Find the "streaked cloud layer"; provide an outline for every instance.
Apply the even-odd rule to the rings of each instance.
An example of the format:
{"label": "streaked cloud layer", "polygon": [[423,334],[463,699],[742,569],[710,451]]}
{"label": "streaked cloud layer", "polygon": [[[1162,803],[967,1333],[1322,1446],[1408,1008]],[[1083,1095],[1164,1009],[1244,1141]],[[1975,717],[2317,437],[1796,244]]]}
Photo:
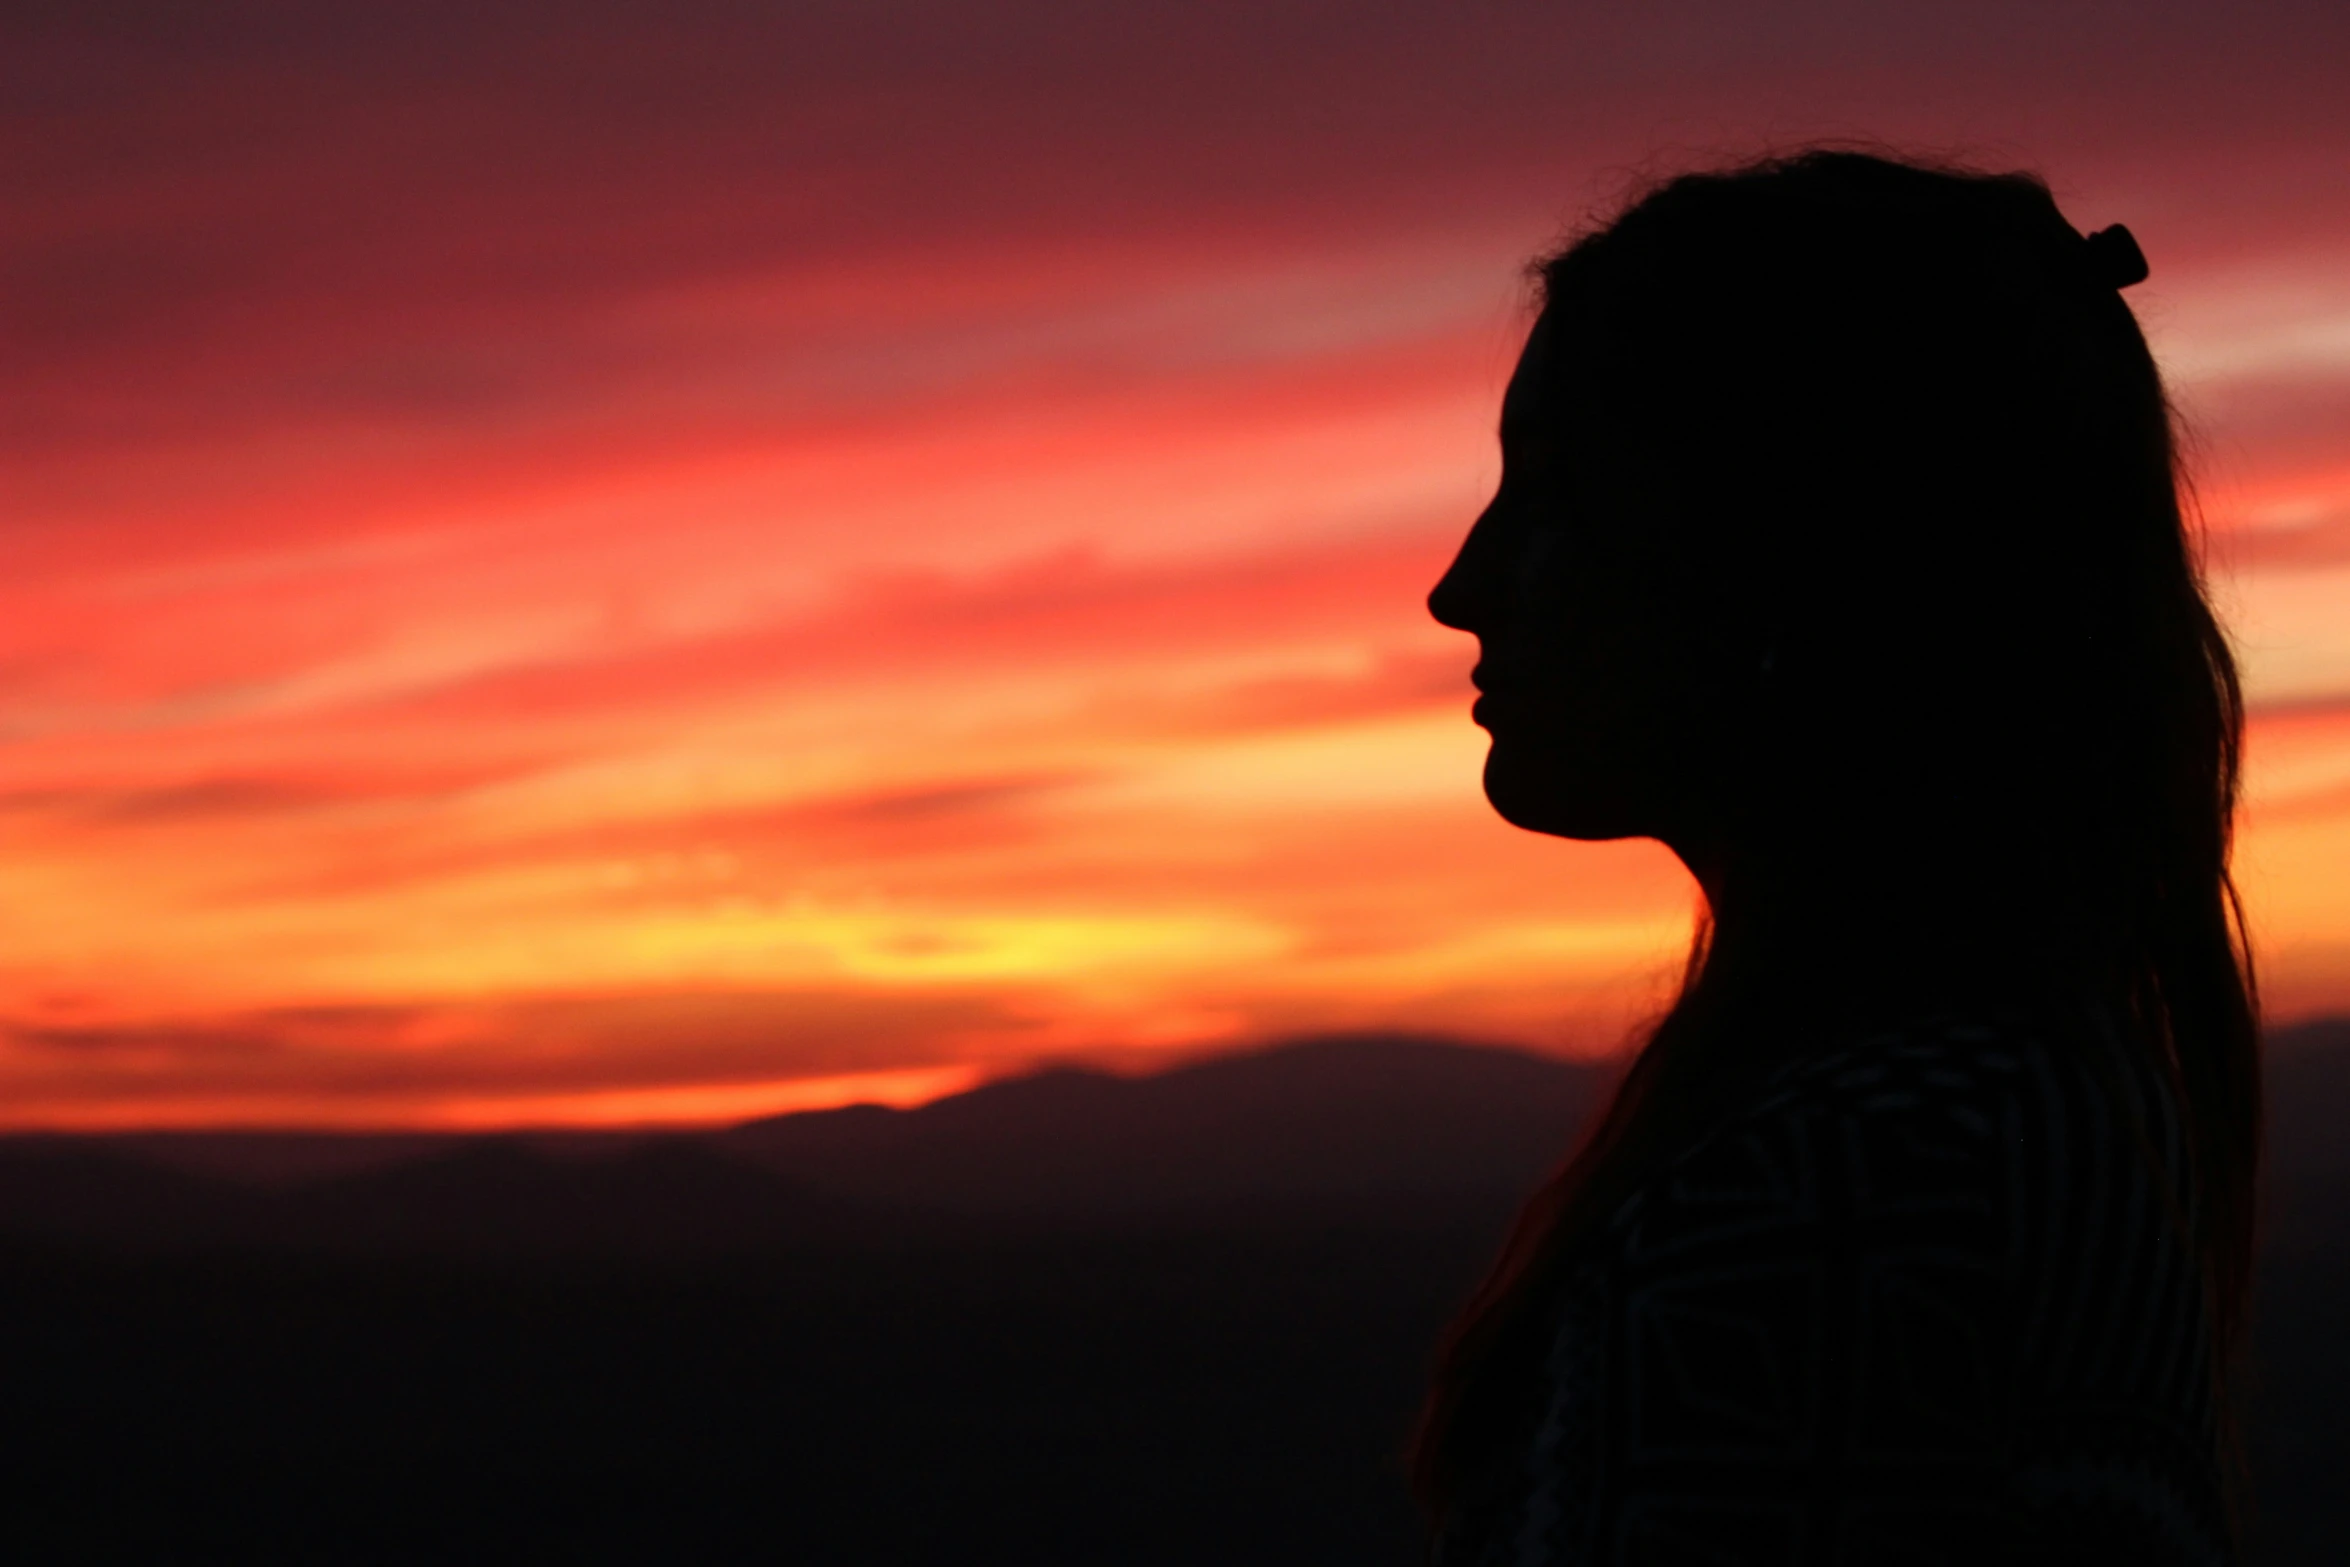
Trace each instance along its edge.
{"label": "streaked cloud layer", "polygon": [[2156,262],[2137,301],[2199,433],[2215,550],[2260,704],[2245,862],[2277,1002],[2288,1012],[2350,1002],[2350,122],[2333,81],[2350,29],[2332,10],[2175,8],[2131,21],[2086,8],[1689,7],[1608,21],[1518,5],[1114,8],[1022,2],[1008,7],[306,8],[36,13],[0,63],[10,186],[0,413],[9,569],[0,578],[0,1073],[17,1123],[277,1122],[442,1124],[722,1117],[853,1097],[916,1097],[1039,1057],[1197,1050],[1291,1029],[1414,1025],[1601,1049],[1670,976],[1691,894],[1660,850],[1532,840],[1483,811],[1463,697],[1470,650],[1418,606],[1494,474],[1489,423],[1523,320],[1518,263],[1642,167],[1852,130],[2047,169],[2080,222],[2130,221]]}

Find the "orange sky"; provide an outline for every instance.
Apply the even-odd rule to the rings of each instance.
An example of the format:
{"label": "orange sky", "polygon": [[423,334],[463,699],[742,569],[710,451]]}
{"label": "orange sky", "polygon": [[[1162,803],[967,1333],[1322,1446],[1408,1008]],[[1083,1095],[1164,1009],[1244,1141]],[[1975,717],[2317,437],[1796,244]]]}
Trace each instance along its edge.
{"label": "orange sky", "polygon": [[1491,418],[1524,320],[1517,265],[1642,164],[1851,131],[2045,169],[2082,226],[2128,220],[2155,263],[2136,303],[2196,430],[2220,592],[2241,637],[2256,711],[2243,871],[2279,1015],[2350,1007],[2350,111],[2338,89],[2350,24],[2327,7],[2170,8],[2118,36],[2108,9],[1692,6],[1603,21],[1529,7],[1270,4],[1151,9],[927,5],[666,8],[657,26],[612,8],[244,5],[205,19],[30,20],[4,51],[6,352],[0,358],[0,1101],[9,1124],[493,1124],[715,1119],[854,1098],[915,1099],[1047,1056],[1137,1060],[1307,1030],[1404,1025],[1595,1051],[1660,994],[1686,935],[1691,889],[1654,846],[1556,844],[1502,827],[1480,802],[1465,639],[1427,622],[1419,602],[1494,478]]}

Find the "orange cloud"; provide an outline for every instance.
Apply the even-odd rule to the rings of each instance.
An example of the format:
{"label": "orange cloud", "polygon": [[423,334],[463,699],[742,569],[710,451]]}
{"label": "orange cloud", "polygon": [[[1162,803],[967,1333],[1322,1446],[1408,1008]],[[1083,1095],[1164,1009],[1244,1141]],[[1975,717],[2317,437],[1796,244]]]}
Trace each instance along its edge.
{"label": "orange cloud", "polygon": [[0,1077],[15,1124],[469,1125],[723,1118],[850,1096],[915,1097],[1050,1054],[1128,1059],[1310,1029],[1411,1025],[1599,1051],[1670,983],[1693,894],[1655,845],[1572,846],[1513,833],[1482,807],[1463,640],[1428,623],[1419,602],[1493,479],[1490,423],[1523,318],[1519,261],[1659,143],[1873,126],[1933,146],[1997,123],[2065,179],[2084,218],[2130,220],[2157,262],[2144,310],[2203,434],[2216,562],[2257,705],[2244,862],[2274,997],[2285,1011],[2350,1004],[2350,567],[2338,166],[2350,119],[2307,17],[2156,18],[2122,70],[2109,31],[2024,5],[1977,9],[1959,42],[1907,12],[1805,27],[1719,6],[1690,24],[1553,9],[1450,14],[1215,6],[1108,33],[1052,4],[566,15],[515,3],[444,13],[267,3],[184,33],[110,33],[58,11],[0,63],[17,94],[0,402],[8,560],[0,591]]}

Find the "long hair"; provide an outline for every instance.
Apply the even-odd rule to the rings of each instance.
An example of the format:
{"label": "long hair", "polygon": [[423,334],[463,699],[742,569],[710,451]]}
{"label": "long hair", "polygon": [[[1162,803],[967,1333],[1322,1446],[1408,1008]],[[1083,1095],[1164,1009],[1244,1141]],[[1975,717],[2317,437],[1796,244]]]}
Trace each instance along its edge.
{"label": "long hair", "polygon": [[1545,313],[1571,326],[1572,354],[1539,401],[1556,436],[1633,452],[1670,495],[1638,552],[1702,605],[1703,659],[1751,659],[1754,679],[1716,745],[1740,853],[1703,918],[1682,987],[1577,1150],[1527,1204],[1493,1267],[1445,1339],[1412,1460],[1416,1490],[1439,1516],[1501,1447],[1539,1368],[1547,1306],[1581,1239],[1652,1170],[1777,1062],[1932,1005],[2093,1003],[2165,1074],[2181,1108],[2195,1201],[2189,1217],[2224,1368],[2246,1318],[2261,1132],[2257,1008],[2229,859],[2243,714],[2234,663],[2202,589],[2169,403],[2135,317],[2042,183],[1837,150],[1813,152],[1666,181],[1538,267]]}

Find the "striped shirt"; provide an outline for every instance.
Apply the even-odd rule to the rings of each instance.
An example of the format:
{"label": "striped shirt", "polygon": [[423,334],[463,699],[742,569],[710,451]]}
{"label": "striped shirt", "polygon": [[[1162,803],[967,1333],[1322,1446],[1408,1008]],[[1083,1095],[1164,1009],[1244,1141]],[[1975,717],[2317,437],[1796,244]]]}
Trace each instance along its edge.
{"label": "striped shirt", "polygon": [[1564,1567],[1568,1564],[1900,1564],[2062,1561],[2213,1567],[2232,1561],[2212,1390],[2210,1312],[2187,1229],[2194,1204],[2175,1101],[2155,1066],[2111,1048],[2088,1020],[2032,1026],[1942,1020],[1890,1033],[1778,1073],[1755,1101],[1646,1183],[1618,1209],[1554,1301],[1555,1337],[1512,1459],[1461,1498],[1435,1543],[1440,1567]]}

